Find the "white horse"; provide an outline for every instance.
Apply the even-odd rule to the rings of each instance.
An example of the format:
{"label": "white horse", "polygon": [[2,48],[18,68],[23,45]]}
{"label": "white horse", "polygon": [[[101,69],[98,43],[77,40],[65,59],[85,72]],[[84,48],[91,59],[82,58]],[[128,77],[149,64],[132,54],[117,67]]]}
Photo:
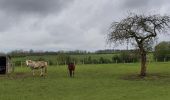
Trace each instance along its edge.
{"label": "white horse", "polygon": [[37,69],[41,69],[41,73],[40,76],[41,76],[45,75],[43,73],[43,68],[46,74],[47,72],[47,64],[48,66],[47,62],[43,61],[38,61],[26,60],[26,64],[28,68],[29,66],[31,68],[33,72],[33,77],[35,74],[34,70]]}

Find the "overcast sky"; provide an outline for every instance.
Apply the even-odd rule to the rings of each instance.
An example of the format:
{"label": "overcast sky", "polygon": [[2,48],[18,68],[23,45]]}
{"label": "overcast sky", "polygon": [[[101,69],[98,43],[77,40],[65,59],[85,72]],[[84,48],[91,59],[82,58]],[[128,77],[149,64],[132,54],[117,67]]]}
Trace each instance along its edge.
{"label": "overcast sky", "polygon": [[[0,52],[8,52],[12,50],[18,49],[29,50],[31,49],[36,50],[42,50],[46,51],[47,50],[51,51],[64,50],[88,50],[93,51],[93,50],[113,48],[107,45],[106,42],[107,33],[111,23],[114,21],[118,21],[122,18],[126,17],[128,14],[128,12],[149,13],[154,13],[163,15],[166,14],[170,14],[170,0],[0,0]],[[163,37],[161,36],[158,41],[166,40],[170,40],[170,36]],[[121,46],[121,48],[126,46]]]}

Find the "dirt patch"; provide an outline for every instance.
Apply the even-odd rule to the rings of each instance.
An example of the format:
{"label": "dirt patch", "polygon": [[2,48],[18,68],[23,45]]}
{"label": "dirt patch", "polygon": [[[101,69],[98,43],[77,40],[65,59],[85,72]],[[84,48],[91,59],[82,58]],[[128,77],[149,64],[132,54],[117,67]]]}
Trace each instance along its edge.
{"label": "dirt patch", "polygon": [[166,79],[170,80],[170,74],[162,73],[150,73],[152,74],[148,74],[144,77],[139,76],[141,75],[136,74],[132,74],[121,76],[120,78],[124,80],[130,80],[134,81],[147,80],[161,80]]}
{"label": "dirt patch", "polygon": [[24,78],[31,77],[33,76],[29,73],[17,72],[19,73],[15,73],[11,76],[14,78],[18,79],[19,78]]}
{"label": "dirt patch", "polygon": [[32,73],[21,72],[17,72],[17,73],[8,74],[4,75],[0,75],[0,79],[22,79],[34,77],[41,77],[38,75],[33,76]]}

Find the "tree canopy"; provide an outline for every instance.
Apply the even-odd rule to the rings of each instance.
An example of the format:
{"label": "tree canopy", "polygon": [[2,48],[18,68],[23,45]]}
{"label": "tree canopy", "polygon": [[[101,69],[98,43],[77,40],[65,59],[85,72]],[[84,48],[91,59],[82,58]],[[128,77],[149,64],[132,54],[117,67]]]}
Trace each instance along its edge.
{"label": "tree canopy", "polygon": [[109,42],[117,42],[122,43],[126,41],[128,38],[134,45],[134,41],[136,41],[137,44],[144,44],[147,48],[148,44],[152,43],[155,38],[157,35],[157,34],[166,32],[166,29],[169,27],[170,17],[165,15],[166,16],[156,15],[147,15],[149,16],[144,15],[130,14],[127,18],[123,19],[119,22],[113,22],[110,29],[110,33],[108,34],[108,38]]}

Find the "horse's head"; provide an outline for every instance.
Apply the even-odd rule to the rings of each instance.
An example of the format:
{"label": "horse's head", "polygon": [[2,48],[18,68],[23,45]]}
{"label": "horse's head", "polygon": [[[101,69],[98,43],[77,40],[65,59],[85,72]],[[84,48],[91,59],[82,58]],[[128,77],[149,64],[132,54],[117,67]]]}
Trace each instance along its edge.
{"label": "horse's head", "polygon": [[29,60],[26,60],[26,62],[27,68],[29,65],[29,64],[33,61]]}

